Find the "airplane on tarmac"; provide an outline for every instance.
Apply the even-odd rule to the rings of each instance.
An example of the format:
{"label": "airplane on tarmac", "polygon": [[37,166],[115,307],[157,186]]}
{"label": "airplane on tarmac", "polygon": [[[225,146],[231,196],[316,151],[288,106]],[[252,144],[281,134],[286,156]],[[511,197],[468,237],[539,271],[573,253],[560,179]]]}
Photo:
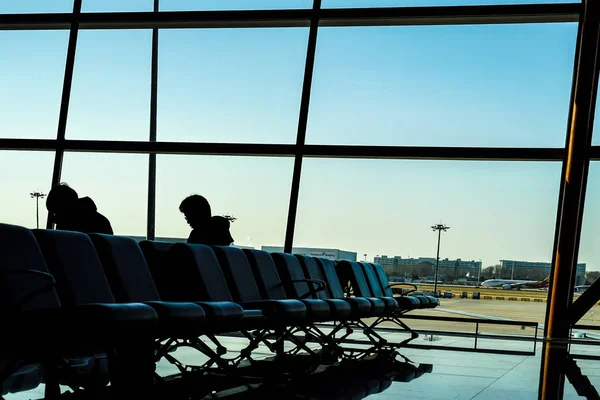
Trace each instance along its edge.
{"label": "airplane on tarmac", "polygon": [[501,288],[506,290],[527,288],[534,289],[541,289],[549,287],[549,282],[550,276],[541,281],[523,280],[494,279],[490,279],[485,281],[481,283],[481,287],[497,288]]}

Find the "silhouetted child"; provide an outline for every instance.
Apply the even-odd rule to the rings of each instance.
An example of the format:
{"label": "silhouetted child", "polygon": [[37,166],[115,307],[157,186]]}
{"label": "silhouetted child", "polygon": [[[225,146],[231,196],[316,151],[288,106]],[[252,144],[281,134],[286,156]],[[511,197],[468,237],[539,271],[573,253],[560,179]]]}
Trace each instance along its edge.
{"label": "silhouetted child", "polygon": [[74,231],[86,233],[94,233],[113,234],[112,228],[108,219],[97,211],[97,207],[92,199],[88,197],[79,198],[77,192],[66,184],[62,183],[52,188],[48,195],[46,202],[46,206],[53,219],[56,224],[56,229]]}
{"label": "silhouetted child", "polygon": [[184,215],[186,220],[191,227],[192,231],[187,241],[188,243],[227,246],[233,244],[233,239],[229,231],[230,223],[228,219],[224,217],[211,215],[211,207],[207,200],[203,196],[197,195],[193,195],[184,199],[178,208]]}

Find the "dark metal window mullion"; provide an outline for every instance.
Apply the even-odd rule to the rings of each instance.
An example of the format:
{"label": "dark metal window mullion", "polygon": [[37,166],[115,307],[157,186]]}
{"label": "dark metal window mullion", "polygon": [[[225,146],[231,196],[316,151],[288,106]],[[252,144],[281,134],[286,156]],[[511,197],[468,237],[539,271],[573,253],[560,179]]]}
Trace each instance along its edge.
{"label": "dark metal window mullion", "polygon": [[[82,0],[74,0],[72,17],[65,68],[59,117],[57,132],[56,151],[51,186],[53,187],[61,182],[62,167],[64,156],[64,145],[68,115],[75,59],[79,26],[79,21],[81,13]],[[51,229],[53,225],[52,217],[49,213],[47,223],[47,229]]]}
{"label": "dark metal window mullion", "polygon": [[[149,142],[156,142],[157,138],[157,106],[158,84],[158,50],[159,30],[155,27],[152,32],[151,67],[151,87],[150,110],[150,123]],[[149,153],[148,188],[147,219],[147,233],[146,235],[148,240],[155,240],[156,202],[156,153]],[[159,13],[159,0],[154,0],[154,7],[153,12]]]}
{"label": "dark metal window mullion", "polygon": [[292,180],[284,249],[284,252],[291,254],[292,250],[297,212],[302,164],[304,153],[304,149],[310,100],[315,58],[317,37],[319,24],[319,17],[321,10],[321,0],[314,0],[313,5],[311,21],[309,32],[306,61],[301,99],[294,165]]}

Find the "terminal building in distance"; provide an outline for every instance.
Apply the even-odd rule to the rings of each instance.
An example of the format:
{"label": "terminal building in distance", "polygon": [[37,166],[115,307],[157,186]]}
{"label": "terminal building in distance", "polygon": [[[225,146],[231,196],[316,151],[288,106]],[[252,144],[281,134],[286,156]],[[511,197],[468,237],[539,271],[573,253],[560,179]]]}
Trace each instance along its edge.
{"label": "terminal building in distance", "polygon": [[[357,261],[357,253],[338,249],[320,248],[315,248],[293,247],[292,250],[292,254],[304,255],[308,256],[324,258],[334,260],[338,260]],[[266,251],[271,253],[284,251],[283,247],[273,246],[262,246],[260,250]]]}

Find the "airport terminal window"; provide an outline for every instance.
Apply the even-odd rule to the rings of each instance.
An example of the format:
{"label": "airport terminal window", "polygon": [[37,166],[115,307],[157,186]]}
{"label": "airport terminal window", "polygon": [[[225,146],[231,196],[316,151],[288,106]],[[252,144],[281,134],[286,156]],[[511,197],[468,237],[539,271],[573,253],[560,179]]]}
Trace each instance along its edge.
{"label": "airport terminal window", "polygon": [[[600,203],[600,161],[592,161],[590,165],[586,195],[584,214],[578,258],[578,262],[586,264],[587,279],[584,281],[579,280],[575,285],[586,285],[593,282],[596,276],[600,276],[600,249],[598,245],[598,239],[600,236],[600,210],[598,206]],[[600,324],[600,320],[596,322]]]}
{"label": "airport terminal window", "polygon": [[82,5],[82,12],[136,12],[153,11],[153,0],[135,0],[131,1],[113,0],[83,0]]}
{"label": "airport terminal window", "polygon": [[[47,194],[51,184],[52,171],[54,160],[54,152],[10,151],[0,151],[0,193],[2,193],[2,207],[0,207],[0,222],[19,225],[29,228],[36,228],[36,197],[32,198],[31,194],[37,192]],[[44,197],[40,197],[39,204],[39,227],[45,228],[47,217]]]}
{"label": "airport terminal window", "polygon": [[123,140],[134,140],[147,141],[149,136],[151,67],[151,30],[79,31],[66,135],[68,139]]}
{"label": "airport terminal window", "polygon": [[160,0],[160,11],[192,11],[215,10],[246,10],[251,9],[255,10],[278,9],[291,9],[312,8],[312,0],[287,0],[283,1],[279,0]]}
{"label": "airport terminal window", "polygon": [[323,27],[319,29],[313,84],[306,141],[312,144],[340,144],[438,146],[547,147],[564,147],[577,29],[576,23],[549,24],[377,27],[333,28]]}
{"label": "airport terminal window", "polygon": [[594,128],[593,132],[594,132],[592,139],[592,144],[595,145],[599,145],[600,143],[600,111],[600,99],[598,99],[596,103],[595,113]]}
{"label": "airport terminal window", "polygon": [[158,127],[158,141],[238,142],[249,143],[295,143],[307,45],[308,29],[303,28],[285,29],[191,29],[161,30],[159,40]]}
{"label": "airport terminal window", "polygon": [[72,12],[73,8],[73,0],[54,0],[50,1],[46,0],[20,0],[18,1],[4,1],[0,2],[0,13],[12,14],[39,13],[61,13]]}
{"label": "airport terminal window", "polygon": [[11,57],[4,57],[0,65],[0,137],[9,138],[35,138],[52,139],[56,138],[63,82],[69,31],[1,31],[0,36],[0,53]]}
{"label": "airport terminal window", "polygon": [[90,153],[65,153],[61,181],[67,183],[77,191],[80,197],[89,196],[96,204],[98,211],[109,219],[115,234],[124,235],[145,236],[147,223],[148,169],[148,155]]}
{"label": "airport terminal window", "polygon": [[181,156],[159,155],[157,159],[157,195],[156,218],[156,237],[188,238],[190,229],[178,208],[184,198],[193,194],[204,195],[211,204],[213,215],[232,215],[238,219],[230,225],[235,245],[258,247],[265,245],[278,245],[284,243],[293,163],[293,158],[218,157],[200,156]]}
{"label": "airport terminal window", "polygon": [[[440,271],[446,281],[476,280],[478,273],[477,264],[473,263],[471,269],[458,267],[455,261],[481,262],[480,281],[496,277],[485,270],[505,260],[532,261],[551,262],[561,166],[560,162],[505,162],[323,159],[305,159],[303,168],[294,241],[294,247],[327,248],[355,252],[361,261],[365,256],[369,262],[382,255],[412,259],[409,270],[400,268],[401,262],[396,260],[398,271],[387,271],[392,275],[416,274],[419,280],[433,280],[437,241],[437,235],[430,226],[440,223],[450,226],[450,230],[442,234],[440,260],[449,259],[449,265],[440,263]],[[482,310],[481,314],[503,317],[506,309],[500,301],[488,310]],[[539,321],[543,321],[545,304],[536,305]],[[459,299],[456,304],[444,303],[444,307],[462,308]],[[514,193],[509,198],[504,193]]]}

